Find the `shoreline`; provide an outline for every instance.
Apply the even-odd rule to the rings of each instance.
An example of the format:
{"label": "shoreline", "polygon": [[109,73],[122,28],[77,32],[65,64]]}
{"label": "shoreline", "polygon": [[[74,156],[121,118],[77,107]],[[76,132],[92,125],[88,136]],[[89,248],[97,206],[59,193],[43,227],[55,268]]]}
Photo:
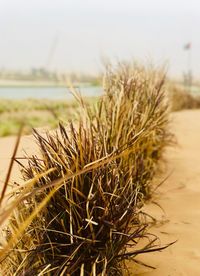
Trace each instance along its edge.
{"label": "shoreline", "polygon": [[[8,80],[0,80],[0,89],[3,88],[69,88],[69,85],[68,87],[67,82],[61,82],[39,81],[26,81]],[[93,83],[85,82],[77,83],[79,82],[74,82],[73,84],[75,88],[78,87],[96,87],[99,85],[94,85]]]}

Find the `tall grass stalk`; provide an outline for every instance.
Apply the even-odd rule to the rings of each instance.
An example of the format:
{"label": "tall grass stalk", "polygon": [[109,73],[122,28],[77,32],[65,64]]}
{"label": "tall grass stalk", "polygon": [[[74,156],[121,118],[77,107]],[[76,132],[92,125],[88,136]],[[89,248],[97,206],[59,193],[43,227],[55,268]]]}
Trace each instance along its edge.
{"label": "tall grass stalk", "polygon": [[29,189],[30,194],[20,201],[6,230],[6,255],[4,250],[1,255],[2,271],[10,275],[121,275],[125,268],[125,259],[134,259],[140,254],[164,249],[154,242],[158,239],[148,233],[148,222],[141,209],[145,200],[150,197],[152,188],[152,179],[158,167],[158,162],[162,157],[164,147],[170,142],[170,136],[168,130],[168,106],[165,98],[164,83],[165,79],[164,75],[152,70],[124,64],[120,64],[116,69],[108,68],[104,81],[104,95],[95,106],[90,108],[75,90],[74,94],[82,108],[79,124],[75,125],[71,122],[67,127],[61,122],[58,130],[42,136],[35,130],[34,134],[40,150],[40,156],[35,155],[27,157],[28,166],[21,165],[24,180],[29,181],[36,179],[36,184]]}

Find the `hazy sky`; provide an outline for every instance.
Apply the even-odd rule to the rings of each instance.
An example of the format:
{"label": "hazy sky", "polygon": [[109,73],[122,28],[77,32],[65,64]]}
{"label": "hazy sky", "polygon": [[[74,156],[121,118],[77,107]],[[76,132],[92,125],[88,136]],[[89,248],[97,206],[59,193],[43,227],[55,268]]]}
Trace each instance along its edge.
{"label": "hazy sky", "polygon": [[192,68],[195,75],[200,77],[200,0],[0,0],[0,67],[25,69],[30,67],[47,66],[51,69],[96,72],[101,69],[101,57],[107,57],[114,59],[128,59],[133,58],[140,61],[152,61],[156,64],[168,62],[170,74],[179,75],[187,68],[187,51],[183,51],[183,45],[188,42],[192,42]]}

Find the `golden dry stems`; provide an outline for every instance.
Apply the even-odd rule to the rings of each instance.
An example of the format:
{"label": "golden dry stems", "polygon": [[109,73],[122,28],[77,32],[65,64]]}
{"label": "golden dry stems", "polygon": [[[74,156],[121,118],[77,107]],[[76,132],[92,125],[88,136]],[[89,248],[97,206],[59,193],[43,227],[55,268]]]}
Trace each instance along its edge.
{"label": "golden dry stems", "polygon": [[172,83],[169,83],[168,91],[170,103],[171,103],[171,110],[173,111],[177,111],[187,109],[193,109],[200,108],[200,98],[199,96],[195,96],[188,92],[186,88],[182,87],[179,86]]}
{"label": "golden dry stems", "polygon": [[[155,174],[164,149],[170,143],[171,137],[168,131],[168,104],[166,100],[164,87],[165,75],[154,70],[125,64],[121,64],[116,68],[108,67],[106,73],[104,81],[104,95],[94,107],[89,107],[75,90],[74,93],[81,107],[80,120],[76,127],[71,121],[67,131],[63,122],[59,126],[59,130],[54,133],[47,133],[45,138],[35,131],[34,134],[40,150],[40,156],[27,157],[29,165],[26,167],[22,166],[22,172],[25,180],[37,179],[36,184],[30,188],[30,196],[20,201],[7,228],[7,243],[1,253],[2,269],[8,275],[120,275],[125,267],[124,259],[134,258],[140,254],[163,249],[154,243],[157,239],[147,233],[147,219],[141,211],[144,201],[151,196],[152,186],[152,179]],[[140,239],[146,240],[146,245],[138,248]],[[46,174],[38,180],[40,174]]]}

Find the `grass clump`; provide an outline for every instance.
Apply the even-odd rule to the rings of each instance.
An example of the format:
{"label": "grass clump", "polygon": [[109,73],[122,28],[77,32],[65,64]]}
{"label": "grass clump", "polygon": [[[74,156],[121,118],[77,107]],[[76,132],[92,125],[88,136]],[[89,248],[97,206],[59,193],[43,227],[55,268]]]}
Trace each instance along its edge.
{"label": "grass clump", "polygon": [[13,250],[8,250],[1,255],[3,272],[11,275],[121,275],[125,268],[125,260],[131,258],[137,262],[135,258],[140,254],[163,249],[154,243],[158,239],[148,234],[147,229],[148,223],[141,209],[145,199],[149,198],[151,192],[152,178],[156,172],[157,162],[161,159],[164,147],[169,143],[170,136],[167,130],[168,124],[167,104],[164,94],[164,76],[155,71],[124,64],[114,69],[108,67],[104,82],[104,95],[93,108],[89,107],[75,91],[75,95],[81,107],[81,114],[79,122],[75,126],[72,122],[66,127],[62,122],[54,133],[48,133],[44,137],[35,130],[34,134],[40,150],[39,156],[34,155],[28,158],[28,166],[21,165],[24,179],[29,181],[35,178],[35,184],[20,202],[7,228],[7,242]]}
{"label": "grass clump", "polygon": [[187,91],[186,89],[173,84],[169,85],[169,96],[171,104],[171,110],[173,111],[177,111],[187,109],[195,109],[200,108],[200,97],[196,96],[194,96]]}

